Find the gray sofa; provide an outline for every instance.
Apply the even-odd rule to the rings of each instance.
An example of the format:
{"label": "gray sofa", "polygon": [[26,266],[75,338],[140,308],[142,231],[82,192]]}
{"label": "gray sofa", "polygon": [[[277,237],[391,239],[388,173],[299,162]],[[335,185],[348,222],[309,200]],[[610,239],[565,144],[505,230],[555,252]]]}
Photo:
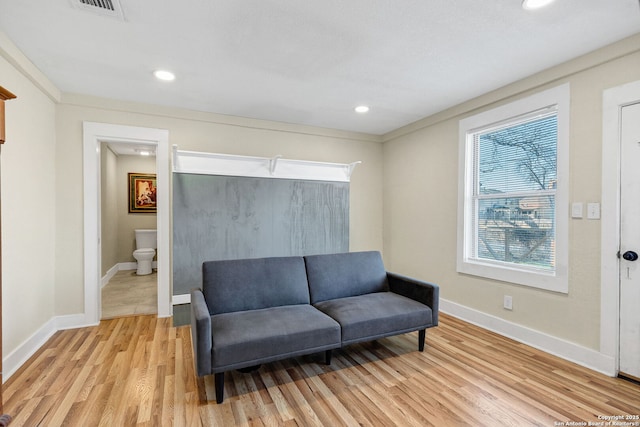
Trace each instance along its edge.
{"label": "gray sofa", "polygon": [[332,349],[351,344],[419,330],[418,350],[423,351],[426,329],[438,325],[439,289],[437,285],[386,272],[379,252],[354,252],[350,253],[297,257],[282,257],[204,262],[203,267],[203,288],[191,291],[191,330],[197,376],[215,375],[216,401],[223,402],[224,371],[247,368],[281,359],[321,352],[325,352],[325,362],[330,365]]}

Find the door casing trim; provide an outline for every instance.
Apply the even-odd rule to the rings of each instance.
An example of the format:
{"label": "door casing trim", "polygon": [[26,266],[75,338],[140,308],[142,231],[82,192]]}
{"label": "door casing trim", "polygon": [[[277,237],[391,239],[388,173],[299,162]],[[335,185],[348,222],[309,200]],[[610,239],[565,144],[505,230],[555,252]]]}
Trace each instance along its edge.
{"label": "door casing trim", "polygon": [[156,175],[158,191],[157,205],[158,281],[158,317],[168,317],[172,315],[170,280],[170,193],[170,171],[169,138],[168,130],[101,123],[83,122],[84,234],[84,312],[86,324],[99,324],[101,312],[100,302],[101,266],[99,242],[101,226],[100,209],[100,150],[101,142],[142,142],[157,145],[156,156]]}
{"label": "door casing trim", "polygon": [[620,315],[619,260],[617,256],[620,245],[620,211],[621,131],[622,107],[640,102],[640,80],[620,86],[608,89],[603,92],[603,125],[602,148],[602,188],[601,201],[602,205],[601,242],[601,298],[600,321],[600,352],[608,358],[610,366],[607,370],[611,376],[617,376],[619,369],[619,327]]}

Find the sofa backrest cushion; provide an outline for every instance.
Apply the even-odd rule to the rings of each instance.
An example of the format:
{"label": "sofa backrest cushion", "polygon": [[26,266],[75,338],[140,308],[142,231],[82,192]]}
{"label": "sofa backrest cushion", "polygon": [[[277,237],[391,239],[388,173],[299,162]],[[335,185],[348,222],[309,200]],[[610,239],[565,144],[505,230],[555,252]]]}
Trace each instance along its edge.
{"label": "sofa backrest cushion", "polygon": [[355,252],[339,254],[305,256],[305,262],[311,299],[311,303],[314,304],[322,301],[377,292],[388,291],[388,286],[386,273],[380,252],[374,251],[367,252]]}
{"label": "sofa backrest cushion", "polygon": [[223,313],[251,310],[288,305],[309,304],[310,299],[303,257],[274,257],[266,258],[214,261],[203,262],[203,293],[211,315]]}

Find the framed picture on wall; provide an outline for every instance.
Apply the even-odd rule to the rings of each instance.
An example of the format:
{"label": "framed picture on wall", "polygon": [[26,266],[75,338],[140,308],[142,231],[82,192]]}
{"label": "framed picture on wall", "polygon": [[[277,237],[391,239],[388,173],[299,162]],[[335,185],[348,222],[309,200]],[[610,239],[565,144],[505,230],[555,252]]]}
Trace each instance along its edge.
{"label": "framed picture on wall", "polygon": [[129,181],[129,213],[156,213],[156,174],[128,173]]}

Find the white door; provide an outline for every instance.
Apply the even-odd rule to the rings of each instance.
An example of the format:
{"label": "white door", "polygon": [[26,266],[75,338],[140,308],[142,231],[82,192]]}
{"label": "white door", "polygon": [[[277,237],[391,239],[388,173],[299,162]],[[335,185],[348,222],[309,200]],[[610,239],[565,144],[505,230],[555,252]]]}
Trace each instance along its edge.
{"label": "white door", "polygon": [[620,374],[635,378],[640,380],[640,260],[636,259],[640,256],[640,103],[622,107],[621,140],[621,231],[620,254],[620,354],[619,366]]}

